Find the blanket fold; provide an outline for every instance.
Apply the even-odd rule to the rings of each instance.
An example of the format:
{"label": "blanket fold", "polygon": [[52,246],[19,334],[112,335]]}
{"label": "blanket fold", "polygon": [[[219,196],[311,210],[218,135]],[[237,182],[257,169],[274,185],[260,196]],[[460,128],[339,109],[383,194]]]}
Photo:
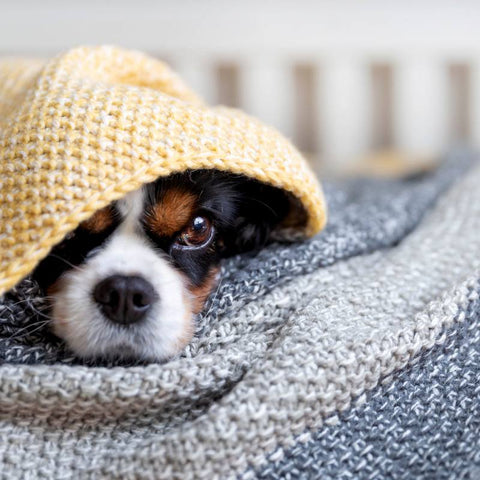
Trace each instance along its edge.
{"label": "blanket fold", "polygon": [[[457,152],[436,172],[404,181],[361,181],[324,185],[331,210],[330,223],[322,234],[296,246],[274,244],[254,257],[244,256],[225,261],[223,281],[201,315],[194,340],[181,356],[166,364],[106,367],[81,365],[41,330],[29,333],[20,317],[42,312],[40,300],[34,301],[35,285],[27,279],[7,296],[0,307],[0,338],[0,351],[4,363],[0,368],[0,433],[5,440],[0,446],[0,461],[4,475],[22,477],[33,468],[47,477],[100,478],[171,478],[186,479],[239,478],[312,478],[365,478],[378,477],[407,478],[412,471],[416,478],[473,478],[480,461],[480,431],[478,421],[479,391],[473,378],[478,376],[478,356],[480,257],[480,168],[469,152]],[[439,432],[412,428],[423,420]],[[446,443],[449,432],[455,432],[457,442]],[[398,435],[389,440],[391,429],[398,429]]]}

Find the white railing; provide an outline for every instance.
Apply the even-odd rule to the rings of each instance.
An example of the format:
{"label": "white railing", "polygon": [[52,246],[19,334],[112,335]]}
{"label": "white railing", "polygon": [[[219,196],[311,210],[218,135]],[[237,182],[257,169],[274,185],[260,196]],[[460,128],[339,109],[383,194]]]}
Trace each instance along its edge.
{"label": "white railing", "polygon": [[[212,102],[234,100],[219,94],[222,82],[235,80],[237,106],[274,125],[300,145],[312,150],[319,160],[330,167],[342,169],[379,146],[375,125],[385,122],[389,144],[381,146],[394,148],[412,158],[436,155],[454,142],[461,140],[480,148],[480,2],[476,0],[426,0],[414,2],[382,0],[304,0],[290,1],[244,0],[240,2],[215,0],[117,1],[66,1],[0,0],[0,54],[51,54],[74,45],[110,43],[141,49],[168,59],[192,86]],[[377,64],[386,67],[389,73],[384,86],[390,94],[386,96],[374,88],[373,73]],[[297,90],[307,84],[298,81],[298,65],[306,66],[310,74],[307,92]],[[461,65],[465,74],[462,82],[452,82],[452,65]],[[311,131],[309,145],[302,145],[302,127]],[[222,65],[234,66],[229,77],[220,74]]]}

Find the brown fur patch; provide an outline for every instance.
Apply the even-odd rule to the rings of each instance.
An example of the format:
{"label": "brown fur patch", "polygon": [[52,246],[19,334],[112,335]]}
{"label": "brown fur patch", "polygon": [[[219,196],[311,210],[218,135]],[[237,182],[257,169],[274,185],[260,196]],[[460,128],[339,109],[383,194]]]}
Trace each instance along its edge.
{"label": "brown fur patch", "polygon": [[209,272],[204,282],[199,286],[191,286],[189,289],[192,299],[192,310],[193,314],[198,314],[203,308],[206,301],[217,283],[217,274],[219,270],[219,267],[212,267]]}
{"label": "brown fur patch", "polygon": [[176,343],[176,348],[179,352],[181,350],[189,344],[193,336],[195,330],[194,325],[193,313],[190,308],[190,302],[184,297],[184,304],[186,308],[182,320],[182,331],[178,337]]}
{"label": "brown fur patch", "polygon": [[62,277],[60,277],[52,284],[48,286],[46,291],[48,296],[53,296],[60,292],[63,286],[62,283]]}
{"label": "brown fur patch", "polygon": [[114,213],[112,207],[108,206],[98,211],[91,217],[80,224],[81,228],[85,229],[92,233],[99,233],[103,231],[113,224],[113,217]]}
{"label": "brown fur patch", "polygon": [[192,216],[197,198],[192,193],[176,188],[172,188],[166,192],[159,202],[152,207],[147,217],[147,224],[151,231],[160,236],[171,236],[183,229]]}

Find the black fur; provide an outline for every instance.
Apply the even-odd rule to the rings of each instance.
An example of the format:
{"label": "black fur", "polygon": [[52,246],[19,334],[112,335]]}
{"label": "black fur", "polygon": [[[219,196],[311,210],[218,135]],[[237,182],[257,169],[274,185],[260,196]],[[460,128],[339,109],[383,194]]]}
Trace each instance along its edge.
{"label": "black fur", "polygon": [[67,236],[64,240],[53,248],[50,253],[36,268],[33,273],[33,277],[40,285],[44,290],[55,282],[63,273],[72,268],[76,268],[84,262],[89,254],[93,252],[95,248],[100,247],[117,227],[119,223],[118,216],[114,221],[113,225],[101,233],[93,234],[79,227],[71,234]]}
{"label": "black fur", "polygon": [[[215,236],[212,242],[204,247],[196,249],[180,249],[175,245],[176,236],[161,237],[149,231],[144,222],[145,232],[152,243],[159,249],[159,253],[168,256],[174,264],[188,276],[194,285],[200,285],[213,266],[217,264],[221,258],[247,251],[259,249],[266,243],[272,230],[286,215],[290,204],[283,191],[260,183],[243,176],[211,170],[197,170],[179,174],[174,174],[147,185],[147,190],[145,211],[159,199],[168,188],[179,187],[193,193],[197,199],[195,216],[200,215],[208,217],[213,223],[215,230]],[[34,273],[34,278],[45,288],[52,284],[59,276],[67,270],[81,265],[92,251],[103,244],[113,232],[121,221],[117,212],[114,224],[104,232],[97,234],[88,233],[80,226],[62,242],[53,248],[50,254],[39,264]],[[115,210],[115,202],[111,205]]]}

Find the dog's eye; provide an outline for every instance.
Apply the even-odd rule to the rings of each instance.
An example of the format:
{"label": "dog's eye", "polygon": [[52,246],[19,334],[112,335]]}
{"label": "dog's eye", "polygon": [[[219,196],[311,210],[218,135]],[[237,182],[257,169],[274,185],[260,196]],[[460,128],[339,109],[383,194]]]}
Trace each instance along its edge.
{"label": "dog's eye", "polygon": [[177,244],[181,246],[196,247],[204,246],[212,238],[213,228],[211,221],[205,217],[197,216],[192,220],[190,224],[179,236],[176,241]]}

